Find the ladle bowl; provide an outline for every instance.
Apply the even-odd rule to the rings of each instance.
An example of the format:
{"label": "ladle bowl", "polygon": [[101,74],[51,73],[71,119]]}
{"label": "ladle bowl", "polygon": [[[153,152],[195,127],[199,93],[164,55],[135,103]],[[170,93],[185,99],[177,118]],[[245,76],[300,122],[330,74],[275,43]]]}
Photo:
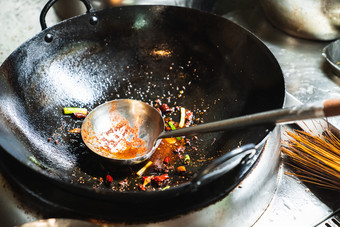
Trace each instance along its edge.
{"label": "ladle bowl", "polygon": [[[82,138],[85,144],[95,153],[114,162],[116,164],[128,165],[137,164],[146,160],[152,155],[160,143],[160,140],[155,140],[164,130],[165,126],[163,119],[158,111],[149,104],[139,101],[127,99],[120,99],[107,102],[100,105],[88,114],[82,125],[81,132]],[[129,122],[130,126],[137,130],[138,138],[142,139],[145,143],[146,152],[141,155],[131,158],[110,158],[101,151],[102,147],[98,142],[99,135],[106,133],[113,127],[114,121],[120,121],[125,119]]]}
{"label": "ladle bowl", "polygon": [[[245,127],[263,124],[274,124],[291,122],[301,120],[334,116],[340,114],[340,99],[330,100],[326,100],[320,105],[308,105],[274,110],[227,119],[169,131],[165,131],[165,124],[160,112],[149,104],[140,101],[128,99],[121,99],[107,102],[98,106],[87,115],[82,125],[81,132],[82,138],[85,144],[95,153],[105,158],[110,159],[114,164],[125,165],[138,164],[148,159],[154,153],[162,138],[184,136],[235,129]],[[117,152],[131,152],[130,145],[125,144],[132,144],[139,151],[127,158],[127,156],[118,157],[106,155],[108,153]],[[135,143],[137,141],[142,143]]]}

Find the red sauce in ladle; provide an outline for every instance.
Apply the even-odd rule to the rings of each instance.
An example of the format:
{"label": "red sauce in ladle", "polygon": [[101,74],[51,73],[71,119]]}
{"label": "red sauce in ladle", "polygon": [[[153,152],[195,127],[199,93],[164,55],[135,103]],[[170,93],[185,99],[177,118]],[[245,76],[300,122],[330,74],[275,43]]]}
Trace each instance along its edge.
{"label": "red sauce in ladle", "polygon": [[118,114],[114,114],[114,111],[111,111],[111,115],[112,123],[109,130],[101,133],[97,133],[93,136],[87,135],[89,140],[99,155],[109,158],[120,159],[131,159],[143,155],[147,150],[145,146],[145,141],[138,137],[138,127],[134,127],[130,126],[129,121],[124,118]]}

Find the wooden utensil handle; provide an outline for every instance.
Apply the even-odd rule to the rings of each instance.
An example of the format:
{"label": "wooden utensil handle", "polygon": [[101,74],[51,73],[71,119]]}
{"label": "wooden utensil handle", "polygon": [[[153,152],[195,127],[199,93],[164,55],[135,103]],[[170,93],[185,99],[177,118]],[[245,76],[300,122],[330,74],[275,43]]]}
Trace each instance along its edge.
{"label": "wooden utensil handle", "polygon": [[325,116],[328,117],[340,115],[340,99],[332,99],[324,101],[323,106]]}

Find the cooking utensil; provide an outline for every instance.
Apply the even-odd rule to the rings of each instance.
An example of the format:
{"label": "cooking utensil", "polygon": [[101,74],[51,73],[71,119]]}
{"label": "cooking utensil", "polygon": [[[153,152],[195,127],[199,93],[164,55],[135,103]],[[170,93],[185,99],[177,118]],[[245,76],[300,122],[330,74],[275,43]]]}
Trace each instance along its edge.
{"label": "cooking utensil", "polygon": [[340,76],[340,70],[339,66],[340,62],[340,40],[336,40],[328,44],[328,45],[323,48],[322,52],[322,56],[326,59],[327,63],[331,66],[332,71],[335,75]]}
{"label": "cooking utensil", "polygon": [[339,181],[340,177],[339,171],[340,167],[339,162],[340,157],[338,148],[339,144],[338,138],[328,129],[324,129],[324,132],[320,135],[313,132],[307,132],[300,130],[296,130],[292,131],[286,130],[286,134],[288,139],[284,141],[282,149],[287,158],[286,163],[292,167],[294,171],[289,174],[298,176],[303,181],[325,188],[339,191],[340,187]]}
{"label": "cooking utensil", "polygon": [[[190,157],[197,165],[191,165],[184,176],[169,171],[171,181],[170,190],[139,192],[136,186],[141,180],[134,173],[142,166],[138,165],[130,168],[114,167],[98,160],[82,142],[80,135],[69,133],[71,129],[81,126],[81,121],[62,114],[63,106],[85,107],[90,110],[106,100],[137,98],[150,103],[158,98],[196,111],[198,116],[206,122],[229,118],[283,107],[284,97],[284,82],[280,66],[266,46],[251,33],[222,17],[187,8],[164,6],[133,6],[94,11],[88,10],[87,14],[70,19],[45,29],[13,52],[0,67],[0,145],[14,160],[14,165],[20,166],[33,177],[75,195],[70,200],[64,201],[66,207],[76,206],[75,210],[93,216],[124,220],[148,220],[156,218],[167,218],[201,208],[221,199],[240,183],[257,163],[268,135],[275,125],[247,128],[230,133],[206,134],[193,144],[200,152],[191,152]],[[194,182],[203,182],[197,187],[191,181],[212,164],[228,155],[237,148],[246,149],[252,154],[254,146],[242,146],[255,143],[256,151],[252,156],[238,156],[241,161],[233,169],[220,172],[213,168],[209,178],[196,179]],[[98,208],[76,203],[76,198],[84,198],[104,204],[100,214]],[[108,172],[114,177],[110,188],[98,180],[104,178]],[[119,182],[126,179],[128,183],[126,187],[120,189]],[[159,209],[159,203],[168,204]],[[41,14],[46,15],[47,6]]]}
{"label": "cooking utensil", "polygon": [[304,1],[284,0],[280,1],[272,0],[261,0],[260,2],[265,13],[270,22],[278,28],[292,35],[303,38],[317,40],[332,40],[338,38],[340,35],[340,2],[337,0],[316,0],[310,1],[306,0]]}
{"label": "cooking utensil", "polygon": [[[327,100],[320,106],[295,107],[275,110],[227,119],[219,121],[202,124],[196,126],[183,128],[177,130],[167,131],[164,130],[164,121],[159,111],[146,103],[135,100],[125,99],[123,100],[114,100],[103,104],[94,109],[85,119],[82,126],[82,137],[86,145],[94,152],[113,161],[115,164],[136,164],[146,160],[153,154],[159,145],[160,139],[164,138],[182,136],[190,136],[205,133],[230,130],[263,124],[271,124],[288,122],[308,119],[334,116],[340,114],[340,99],[331,100]],[[142,154],[129,158],[112,158],[100,153],[102,149],[101,141],[97,139],[101,133],[105,133],[110,130],[117,131],[120,124],[121,119],[125,119],[129,121],[129,125],[133,126],[139,133],[138,137],[145,142],[146,151]],[[129,152],[120,150],[119,152]],[[125,136],[130,136],[130,133]]]}

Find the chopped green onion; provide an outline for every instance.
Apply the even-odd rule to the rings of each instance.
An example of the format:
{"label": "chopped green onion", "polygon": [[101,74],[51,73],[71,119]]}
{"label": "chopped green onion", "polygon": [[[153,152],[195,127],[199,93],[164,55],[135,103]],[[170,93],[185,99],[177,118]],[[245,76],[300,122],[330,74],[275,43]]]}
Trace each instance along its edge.
{"label": "chopped green onion", "polygon": [[168,124],[172,130],[176,130],[176,128],[172,122],[170,121],[169,120]]}
{"label": "chopped green onion", "polygon": [[146,170],[146,169],[152,165],[152,161],[150,161],[136,173],[138,176],[142,176]]}
{"label": "chopped green onion", "polygon": [[189,155],[185,155],[184,162],[186,164],[190,164],[190,156]]}
{"label": "chopped green onion", "polygon": [[169,185],[161,189],[162,191],[165,190],[169,189],[171,187]]}
{"label": "chopped green onion", "polygon": [[186,108],[182,107],[180,109],[181,114],[179,126],[180,128],[184,127],[185,121],[185,109]]}
{"label": "chopped green onion", "polygon": [[34,156],[29,156],[28,159],[33,162],[33,163],[41,168],[46,169],[47,169],[49,168],[37,160]]}
{"label": "chopped green onion", "polygon": [[64,107],[63,110],[64,114],[68,114],[81,113],[85,115],[87,115],[88,112],[86,108],[70,107]]}
{"label": "chopped green onion", "polygon": [[[176,130],[176,128],[172,122],[170,120],[168,123],[169,127],[170,125],[171,130]],[[177,140],[181,140],[181,137],[176,137]]]}

